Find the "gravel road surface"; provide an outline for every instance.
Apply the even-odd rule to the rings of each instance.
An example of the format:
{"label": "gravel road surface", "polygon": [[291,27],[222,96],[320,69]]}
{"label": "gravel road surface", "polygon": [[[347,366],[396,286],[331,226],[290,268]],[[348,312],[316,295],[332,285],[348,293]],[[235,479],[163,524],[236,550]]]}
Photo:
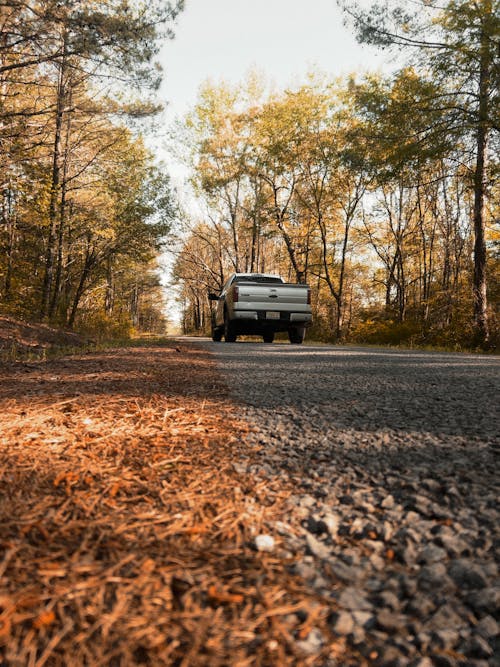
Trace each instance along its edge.
{"label": "gravel road surface", "polygon": [[[294,488],[282,521],[268,527],[279,554],[289,558],[294,573],[303,578],[331,608],[329,620],[332,631],[375,665],[416,666],[500,666],[500,582],[498,578],[500,470],[499,409],[500,357],[341,347],[238,342],[234,344],[203,342],[215,356],[242,414],[257,429],[251,438],[262,445],[260,466],[247,464],[244,459],[233,464],[239,473],[265,479],[278,477]],[[300,645],[311,660],[325,640],[315,627]]]}

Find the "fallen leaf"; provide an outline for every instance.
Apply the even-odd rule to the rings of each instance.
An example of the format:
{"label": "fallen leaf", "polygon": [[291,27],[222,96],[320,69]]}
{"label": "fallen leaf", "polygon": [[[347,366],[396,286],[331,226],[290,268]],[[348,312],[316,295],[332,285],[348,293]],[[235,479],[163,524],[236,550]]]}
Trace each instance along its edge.
{"label": "fallen leaf", "polygon": [[54,610],[49,610],[51,611],[46,611],[41,613],[33,622],[33,627],[37,629],[42,629],[40,628],[48,626],[53,624],[56,618]]}
{"label": "fallen leaf", "polygon": [[221,591],[217,590],[216,585],[211,585],[208,590],[208,595],[210,599],[216,602],[222,603],[241,604],[244,600],[244,596],[241,594],[234,594],[229,592]]}

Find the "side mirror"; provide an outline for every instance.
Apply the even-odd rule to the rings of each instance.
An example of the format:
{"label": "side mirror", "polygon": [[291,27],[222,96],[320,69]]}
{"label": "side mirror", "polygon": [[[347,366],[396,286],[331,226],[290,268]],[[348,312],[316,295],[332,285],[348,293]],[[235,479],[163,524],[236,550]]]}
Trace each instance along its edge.
{"label": "side mirror", "polygon": [[208,295],[208,299],[211,301],[218,301],[220,297],[217,294],[213,293],[209,293]]}

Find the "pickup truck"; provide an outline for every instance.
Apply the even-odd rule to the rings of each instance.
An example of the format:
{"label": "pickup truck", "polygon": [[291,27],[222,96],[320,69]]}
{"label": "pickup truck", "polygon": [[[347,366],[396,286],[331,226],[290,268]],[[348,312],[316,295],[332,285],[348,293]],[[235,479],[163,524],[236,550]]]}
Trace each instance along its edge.
{"label": "pickup truck", "polygon": [[312,322],[310,288],[304,284],[288,284],[278,275],[255,273],[233,273],[219,294],[209,293],[209,299],[216,302],[212,315],[212,340],[219,343],[223,337],[226,342],[235,342],[238,335],[261,335],[265,343],[272,343],[276,332],[287,332],[291,344],[302,344],[305,334],[305,328]]}

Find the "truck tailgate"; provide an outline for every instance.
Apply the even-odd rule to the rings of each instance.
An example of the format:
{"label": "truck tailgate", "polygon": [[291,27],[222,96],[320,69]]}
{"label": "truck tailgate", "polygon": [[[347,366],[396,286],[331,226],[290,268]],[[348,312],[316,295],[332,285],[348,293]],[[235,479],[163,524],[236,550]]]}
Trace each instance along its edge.
{"label": "truck tailgate", "polygon": [[270,285],[242,282],[238,284],[239,292],[239,302],[234,306],[279,310],[281,309],[292,310],[297,306],[306,306],[308,298],[308,288],[306,285],[286,284],[270,284]]}

